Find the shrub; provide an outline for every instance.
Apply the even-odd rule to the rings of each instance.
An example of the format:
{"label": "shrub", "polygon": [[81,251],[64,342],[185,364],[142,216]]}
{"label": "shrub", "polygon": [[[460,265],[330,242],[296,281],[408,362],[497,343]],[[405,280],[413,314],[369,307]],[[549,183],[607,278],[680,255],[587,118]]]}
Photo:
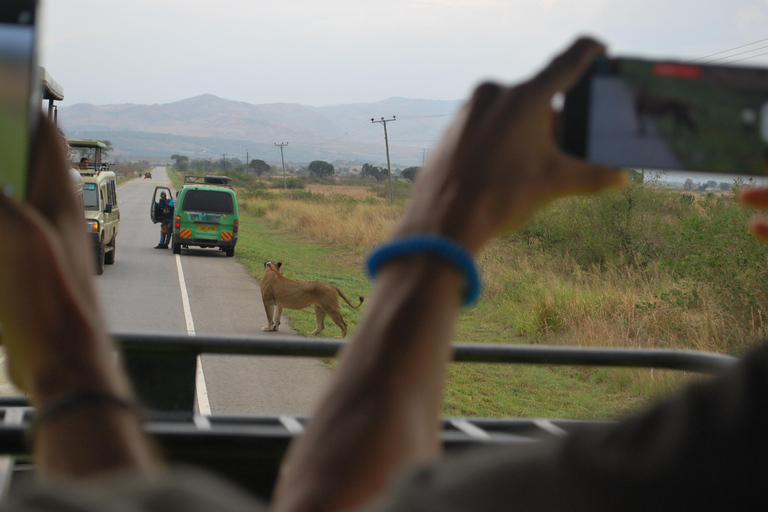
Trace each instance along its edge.
{"label": "shrub", "polygon": [[[393,199],[399,202],[404,202],[410,197],[410,193],[412,186],[409,182],[401,181],[397,180],[392,182],[392,193]],[[372,185],[370,188],[373,193],[379,198],[389,200],[390,196],[390,190],[388,181],[380,184]]]}

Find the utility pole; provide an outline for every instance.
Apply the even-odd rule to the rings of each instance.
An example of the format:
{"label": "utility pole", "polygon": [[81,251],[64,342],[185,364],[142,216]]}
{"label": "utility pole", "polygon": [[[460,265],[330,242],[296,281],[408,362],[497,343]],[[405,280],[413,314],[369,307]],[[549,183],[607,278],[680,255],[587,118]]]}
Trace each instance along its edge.
{"label": "utility pole", "polygon": [[425,156],[426,148],[423,148],[422,153],[422,168],[424,167],[425,161]]}
{"label": "utility pole", "polygon": [[281,155],[282,165],[284,180],[284,189],[287,189],[287,182],[285,170],[283,147],[288,145],[288,141],[283,143],[274,143],[275,146],[279,146],[281,151]]}
{"label": "utility pole", "polygon": [[372,123],[379,123],[383,125],[384,129],[387,160],[388,176],[389,180],[390,200],[390,204],[393,204],[393,194],[391,172],[389,150],[388,144],[387,127],[387,123],[390,122],[396,121],[396,116],[393,115],[391,119],[386,119],[383,117],[378,121],[374,120],[374,118],[371,118]]}
{"label": "utility pole", "polygon": [[246,151],[246,164],[245,171],[246,175],[248,173],[248,169],[249,155],[248,148]]}
{"label": "utility pole", "polygon": [[223,171],[226,172],[226,155],[228,154],[222,154],[223,158]]}

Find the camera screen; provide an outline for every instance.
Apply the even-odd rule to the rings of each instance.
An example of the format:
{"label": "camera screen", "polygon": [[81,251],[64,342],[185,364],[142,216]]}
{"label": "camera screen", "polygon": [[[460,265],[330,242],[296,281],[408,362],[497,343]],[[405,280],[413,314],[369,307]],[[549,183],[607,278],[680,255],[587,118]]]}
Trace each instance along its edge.
{"label": "camera screen", "polygon": [[25,195],[29,139],[30,93],[32,89],[34,34],[33,25],[0,23],[0,186],[7,195],[21,197]]}
{"label": "camera screen", "polygon": [[635,59],[602,59],[596,62],[590,85],[586,153],[587,159],[613,166],[673,170],[693,170],[736,175],[768,175],[768,69],[697,65],[693,63],[657,62]]}

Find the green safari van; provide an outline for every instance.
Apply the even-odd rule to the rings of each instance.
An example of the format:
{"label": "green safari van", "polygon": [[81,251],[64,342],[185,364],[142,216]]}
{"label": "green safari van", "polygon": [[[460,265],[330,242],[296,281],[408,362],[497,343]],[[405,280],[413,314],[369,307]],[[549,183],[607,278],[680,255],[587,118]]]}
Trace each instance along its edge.
{"label": "green safari van", "polygon": [[[224,176],[185,176],[184,185],[179,191],[174,202],[174,219],[171,245],[173,254],[180,254],[182,249],[191,247],[216,248],[225,252],[228,257],[233,257],[238,238],[239,220],[239,212],[236,195],[231,187],[232,179]],[[156,187],[150,214],[154,223],[163,221],[155,215],[155,206],[162,191],[168,190],[168,197],[173,197],[167,187]]]}

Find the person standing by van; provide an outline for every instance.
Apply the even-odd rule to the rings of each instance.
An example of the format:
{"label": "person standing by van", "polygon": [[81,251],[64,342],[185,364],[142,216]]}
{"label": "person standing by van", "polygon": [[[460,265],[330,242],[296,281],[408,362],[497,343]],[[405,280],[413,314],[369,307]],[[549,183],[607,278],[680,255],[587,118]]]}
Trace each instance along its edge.
{"label": "person standing by van", "polygon": [[161,227],[161,235],[159,244],[154,248],[159,249],[168,249],[172,232],[172,225],[174,209],[173,198],[168,198],[166,192],[161,192],[160,199],[156,205],[156,217],[162,218]]}

